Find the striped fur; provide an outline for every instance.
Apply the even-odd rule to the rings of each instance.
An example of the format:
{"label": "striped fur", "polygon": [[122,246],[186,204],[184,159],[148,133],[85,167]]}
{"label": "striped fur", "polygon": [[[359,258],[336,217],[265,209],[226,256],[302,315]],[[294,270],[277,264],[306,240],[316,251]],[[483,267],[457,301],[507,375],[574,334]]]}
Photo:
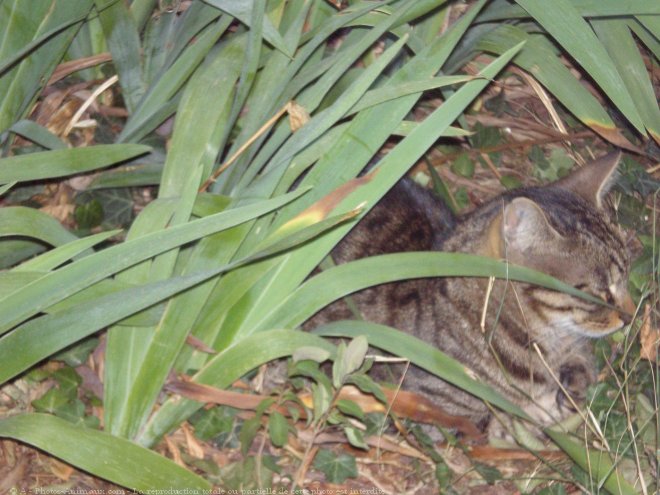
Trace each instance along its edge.
{"label": "striped fur", "polygon": [[[417,336],[467,365],[477,376],[546,425],[565,417],[573,408],[557,383],[557,378],[576,401],[583,399],[586,387],[596,379],[590,339],[613,332],[625,324],[623,312],[535,286],[498,280],[486,302],[486,280],[475,278],[416,279],[367,289],[352,296],[364,319],[390,325]],[[401,182],[380,202],[333,252],[333,258],[340,263],[367,256],[398,251],[439,250],[479,254],[503,259],[548,273],[619,308],[631,309],[626,290],[629,261],[626,246],[620,232],[602,205],[620,156],[613,154],[580,169],[565,179],[545,187],[524,188],[502,194],[462,218],[454,219],[441,202],[430,193],[408,181]],[[490,412],[481,401],[416,368],[410,368],[403,387],[425,394],[449,413],[467,416],[484,427],[489,427]],[[347,306],[338,302],[313,319],[313,323],[352,317]],[[487,303],[485,332],[481,330],[480,321]],[[492,435],[498,429],[490,426]],[[544,364],[536,348],[543,354]]]}

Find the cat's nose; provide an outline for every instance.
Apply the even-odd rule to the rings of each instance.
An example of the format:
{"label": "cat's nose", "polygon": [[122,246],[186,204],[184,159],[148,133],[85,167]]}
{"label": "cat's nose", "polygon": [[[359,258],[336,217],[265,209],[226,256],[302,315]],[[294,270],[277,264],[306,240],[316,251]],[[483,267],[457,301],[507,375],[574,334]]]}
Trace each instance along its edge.
{"label": "cat's nose", "polygon": [[619,315],[621,319],[624,323],[624,325],[629,325],[631,322],[634,315],[636,311],[636,306],[630,295],[626,294],[621,307],[621,311],[619,311]]}

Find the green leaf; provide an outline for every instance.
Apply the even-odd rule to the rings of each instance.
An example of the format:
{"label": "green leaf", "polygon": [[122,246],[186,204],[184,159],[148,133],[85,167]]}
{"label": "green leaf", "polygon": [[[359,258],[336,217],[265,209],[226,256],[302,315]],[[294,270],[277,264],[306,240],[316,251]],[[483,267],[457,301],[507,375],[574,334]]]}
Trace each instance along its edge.
{"label": "green leaf", "polygon": [[[203,0],[207,3],[235,17],[243,23],[249,26],[251,25],[251,10],[253,2],[244,0]],[[268,16],[263,16],[263,32],[264,38],[276,48],[289,57],[293,56],[279,33],[272,24]]]}
{"label": "green leaf", "polygon": [[508,190],[515,189],[523,186],[522,182],[516,176],[510,175],[502,175],[500,179],[500,183]]}
{"label": "green leaf", "polygon": [[52,377],[58,382],[60,390],[71,398],[75,398],[79,387],[82,382],[82,377],[71,367],[66,366],[53,372]]}
{"label": "green leaf", "polygon": [[335,404],[336,406],[343,414],[354,417],[360,420],[364,420],[365,415],[359,405],[355,402],[351,400],[343,399],[338,399]]}
{"label": "green leaf", "polygon": [[96,348],[99,342],[98,338],[90,338],[71,348],[57,354],[52,357],[55,360],[61,361],[72,367],[77,367],[85,363],[90,355]]}
{"label": "green leaf", "polygon": [[241,444],[241,452],[244,457],[247,453],[253,442],[258,432],[261,427],[261,416],[256,416],[252,418],[245,421],[242,426],[239,435],[239,440]]}
{"label": "green leaf", "polygon": [[502,473],[495,467],[491,466],[478,462],[472,462],[475,469],[482,477],[488,484],[492,484],[502,479]]}
{"label": "green leaf", "polygon": [[134,19],[125,3],[112,0],[96,0],[96,7],[99,14],[99,19],[105,36],[106,42],[112,54],[112,59],[118,73],[123,98],[129,113],[133,112],[145,89],[142,71],[141,54],[141,47],[138,30]]}
{"label": "green leaf", "polygon": [[457,157],[451,165],[451,170],[458,175],[468,178],[472,178],[474,176],[475,166],[474,162],[467,153],[463,153]]}
{"label": "green leaf", "polygon": [[25,119],[17,122],[11,126],[9,130],[43,147],[50,149],[61,149],[66,148],[66,144],[46,128],[30,120]]}
{"label": "green leaf", "polygon": [[593,478],[598,488],[604,488],[610,493],[614,495],[631,495],[639,493],[634,487],[629,484],[617,468],[617,464],[613,463],[609,453],[595,450],[581,442],[578,443],[566,434],[549,429],[543,431],[563,450],[584,470]]}
{"label": "green leaf", "polygon": [[370,446],[365,442],[363,433],[359,429],[352,427],[348,426],[343,429],[349,442],[353,447],[368,451]]}
{"label": "green leaf", "polygon": [[348,345],[344,356],[345,360],[345,374],[350,374],[360,368],[364,361],[368,348],[368,342],[365,336],[358,336],[350,341]]}
{"label": "green leaf", "polygon": [[310,378],[316,382],[321,384],[329,390],[332,388],[331,382],[323,371],[319,367],[318,363],[316,361],[308,360],[302,361],[294,361],[289,370],[289,376],[293,377],[298,376],[305,376]]}
{"label": "green leaf", "polygon": [[277,447],[282,447],[287,444],[289,427],[287,420],[282,414],[274,410],[269,417],[268,426],[269,436],[272,443]]}
{"label": "green leaf", "polygon": [[83,238],[74,240],[33,258],[21,264],[13,269],[13,272],[43,272],[51,270],[85,252],[92,247],[118,234],[119,230],[104,232]]}
{"label": "green leaf", "polygon": [[628,91],[611,58],[587,22],[582,17],[570,0],[554,0],[552,9],[548,9],[545,0],[515,0],[518,4],[522,6],[582,67],[601,88],[633,126],[641,133],[645,134],[644,125]]}
{"label": "green leaf", "polygon": [[194,433],[197,438],[204,441],[209,441],[221,434],[233,431],[235,419],[232,415],[227,412],[229,408],[223,407],[214,407],[207,410],[203,410],[191,417],[190,421],[194,428]]}
{"label": "green leaf", "polygon": [[0,209],[0,236],[14,236],[27,237],[39,240],[55,246],[63,245],[79,239],[65,229],[60,223],[51,216],[37,209],[19,206],[5,207]]}
{"label": "green leaf", "polygon": [[99,145],[86,147],[40,152],[0,159],[0,183],[30,181],[67,176],[104,168],[149,152],[151,148],[147,146],[135,144],[127,144],[125,145]]}
{"label": "green leaf", "polygon": [[43,277],[0,301],[0,329],[7,330],[17,323],[108,276],[165,251],[207,235],[232,227],[273,209],[300,195],[296,192],[278,199],[266,201],[225,212],[151,234],[110,248],[77,261]]}
{"label": "green leaf", "polygon": [[77,207],[74,212],[74,217],[79,228],[84,229],[90,229],[101,224],[103,220],[104,214],[103,208],[101,204],[98,200],[94,199],[93,200]]}
{"label": "green leaf", "polygon": [[321,418],[331,407],[332,389],[323,382],[317,382],[312,384],[312,393],[314,416],[314,421],[318,422]]}
{"label": "green leaf", "polygon": [[333,364],[333,384],[336,388],[340,388],[345,381],[347,376],[359,369],[364,361],[366,353],[368,349],[368,343],[366,338],[359,336],[351,341],[347,346],[343,342],[339,345],[336,358]]}
{"label": "green leaf", "polygon": [[68,394],[58,388],[51,388],[40,398],[31,402],[36,411],[54,414],[62,407],[66,405],[71,398]]}
{"label": "green leaf", "polygon": [[80,399],[74,399],[65,404],[54,412],[56,416],[70,423],[84,427],[85,423],[84,421],[85,413],[85,405]]}
{"label": "green leaf", "polygon": [[358,387],[363,392],[372,395],[381,402],[385,404],[387,403],[387,398],[379,385],[367,375],[363,374],[355,374],[348,377],[346,381],[347,384],[352,384]]}
{"label": "green leaf", "polygon": [[[294,327],[300,325],[323,308],[335,300],[371,286],[393,281],[425,277],[454,276],[469,276],[494,277],[531,283],[570,294],[603,305],[601,300],[577,290],[573,287],[545,274],[526,268],[508,264],[489,258],[461,253],[435,252],[427,252],[421,253],[409,252],[375,256],[339,265],[324,271],[305,282],[280,303],[279,307],[272,312],[265,324],[266,328],[271,327]],[[383,270],[383,266],[387,266],[388,270]]]}
{"label": "green leaf", "polygon": [[330,353],[326,350],[321,348],[315,347],[310,347],[304,346],[296,349],[292,357],[293,361],[312,360],[316,362],[321,363],[329,359]]}
{"label": "green leaf", "polygon": [[441,489],[445,489],[449,487],[452,480],[453,473],[446,463],[443,461],[436,463],[435,470],[435,476]]}
{"label": "green leaf", "polygon": [[346,481],[347,478],[356,478],[358,474],[356,461],[354,457],[346,454],[337,455],[331,451],[326,449],[320,449],[315,457],[313,465],[317,469],[324,473],[328,482],[340,484]]}
{"label": "green leaf", "polygon": [[[182,489],[211,490],[210,483],[158,454],[126,440],[112,436],[104,432],[77,427],[61,419],[43,414],[23,414],[0,420],[0,437],[11,438],[39,448],[62,460],[94,475],[124,487],[137,491]],[[75,439],[75,448],[72,448],[72,439]]]}
{"label": "green leaf", "polygon": [[[623,2],[616,0],[602,1],[604,0],[574,0],[573,4],[583,17],[602,17],[621,16],[641,14],[660,14],[660,6],[654,3],[643,0],[627,0]],[[491,8],[484,11],[483,15],[479,17],[479,21],[491,21],[496,20],[509,21],[520,18],[528,18],[529,14],[524,9],[517,5],[504,1],[492,3]]]}

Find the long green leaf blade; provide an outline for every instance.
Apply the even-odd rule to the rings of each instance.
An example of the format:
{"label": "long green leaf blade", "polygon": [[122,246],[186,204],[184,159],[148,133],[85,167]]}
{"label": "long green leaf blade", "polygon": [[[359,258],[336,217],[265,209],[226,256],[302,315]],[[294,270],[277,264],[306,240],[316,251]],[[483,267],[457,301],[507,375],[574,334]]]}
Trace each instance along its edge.
{"label": "long green leaf blade", "polygon": [[165,251],[213,233],[242,223],[279,207],[301,195],[296,192],[274,199],[220,213],[212,216],[151,234],[110,248],[82,259],[49,274],[0,301],[0,331],[4,332],[16,324],[65,298],[106,277]]}
{"label": "long green leaf blade", "polygon": [[586,446],[584,442],[577,442],[567,435],[547,428],[544,432],[560,447],[584,470],[594,477],[597,486],[593,487],[597,493],[602,486],[613,495],[635,495],[641,492],[637,490],[626,481],[622,473],[617,472],[610,458],[608,453],[592,450]]}
{"label": "long green leaf blade", "polygon": [[373,323],[361,321],[340,321],[319,327],[314,330],[315,334],[327,337],[346,337],[353,338],[363,335],[368,338],[369,344],[391,353],[408,359],[416,365],[470,393],[498,407],[507,412],[518,416],[524,419],[530,419],[524,411],[496,392],[488,385],[471,378],[464,365],[419,339],[390,327]]}
{"label": "long green leaf blade", "polygon": [[113,0],[95,0],[100,22],[103,29],[107,44],[113,56],[113,62],[117,70],[124,100],[130,114],[135,110],[137,103],[144,93],[145,86],[142,68],[140,39],[136,23],[125,2]]}
{"label": "long green leaf blade", "polygon": [[[484,257],[462,253],[430,252],[408,252],[383,255],[361,259],[326,270],[307,281],[282,302],[280,306],[264,323],[264,328],[281,327],[288,328],[298,326],[317,312],[335,300],[365,288],[384,283],[407,279],[418,278],[452,276],[493,277],[530,283],[591,299],[595,299],[556,279],[540,272]],[[382,266],[388,266],[387,272],[382,270]]]}
{"label": "long green leaf blade", "polygon": [[[236,18],[246,25],[251,26],[251,11],[253,2],[244,0],[203,0],[208,4]],[[268,18],[269,17],[263,16],[263,32],[264,38],[276,48],[289,57],[293,56],[279,33]]]}
{"label": "long green leaf blade", "polygon": [[207,481],[156,453],[128,441],[97,430],[80,428],[54,416],[43,414],[29,413],[0,420],[0,437],[11,438],[32,445],[92,474],[132,490],[144,492],[151,490],[173,490],[171,489],[210,491],[212,485]]}
{"label": "long green leaf blade", "polygon": [[640,54],[638,46],[629,29],[625,20],[615,19],[606,19],[591,21],[595,31],[610,55],[617,68],[625,84],[646,127],[658,142],[660,142],[660,109],[658,105],[658,101],[645,64]]}
{"label": "long green leaf blade", "polygon": [[548,3],[543,0],[515,0],[521,6],[541,24],[587,72],[639,132],[645,134],[644,125],[620,75],[607,52],[590,27],[569,0],[555,0],[552,4],[552,8],[548,8]]}
{"label": "long green leaf blade", "polygon": [[17,236],[37,239],[53,246],[59,246],[79,239],[68,231],[54,218],[47,214],[37,209],[19,206],[0,208],[0,237],[7,236]]}
{"label": "long green leaf blade", "polygon": [[145,145],[131,144],[123,144],[121,145],[99,145],[87,147],[40,152],[0,159],[0,183],[6,183],[14,181],[22,182],[68,176],[107,167],[116,163],[124,161],[149,152],[151,148]]}

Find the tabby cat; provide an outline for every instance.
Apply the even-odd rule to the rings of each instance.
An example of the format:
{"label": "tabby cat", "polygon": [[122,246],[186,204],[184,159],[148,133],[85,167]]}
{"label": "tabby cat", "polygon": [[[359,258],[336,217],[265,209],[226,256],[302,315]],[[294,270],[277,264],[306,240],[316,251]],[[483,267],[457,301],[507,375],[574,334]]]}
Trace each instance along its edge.
{"label": "tabby cat", "polygon": [[[425,189],[405,179],[392,189],[334,250],[331,257],[338,263],[384,253],[431,250],[471,253],[504,260],[547,273],[616,307],[619,311],[541,287],[497,280],[486,300],[487,278],[429,278],[386,284],[368,289],[351,296],[364,320],[389,325],[420,338],[466,365],[481,379],[545,426],[574,412],[573,404],[584,398],[586,387],[597,378],[590,339],[607,335],[626,324],[634,308],[626,290],[629,263],[627,247],[621,232],[609,217],[604,198],[612,182],[621,154],[612,153],[545,187],[527,187],[503,193],[463,217],[454,218],[439,199]],[[403,388],[423,394],[448,413],[468,417],[492,436],[503,434],[482,401],[415,367],[409,369]],[[354,317],[346,304],[340,301],[315,317],[313,323]],[[485,326],[482,331],[482,314],[487,300]],[[568,401],[557,380],[573,399]],[[542,362],[533,344],[537,345],[546,364]]]}

